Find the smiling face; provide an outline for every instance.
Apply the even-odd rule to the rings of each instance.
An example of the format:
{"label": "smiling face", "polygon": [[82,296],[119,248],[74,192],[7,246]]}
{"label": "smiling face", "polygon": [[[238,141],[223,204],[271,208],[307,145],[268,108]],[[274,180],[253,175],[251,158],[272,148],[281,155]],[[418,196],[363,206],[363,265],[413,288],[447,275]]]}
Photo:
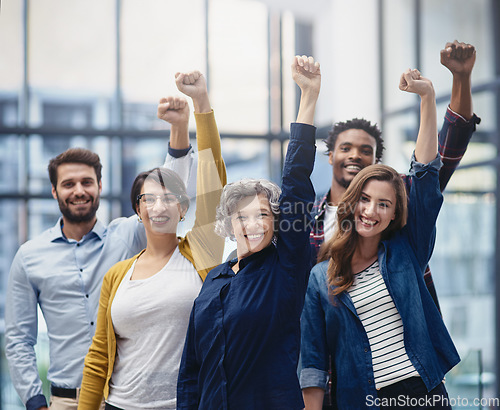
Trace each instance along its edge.
{"label": "smiling face", "polygon": [[175,234],[177,229],[177,225],[183,214],[181,206],[175,195],[155,181],[150,179],[146,179],[141,190],[141,197],[137,206],[137,214],[141,219],[145,227],[147,235],[154,234]]}
{"label": "smiling face", "polygon": [[86,223],[94,220],[99,204],[100,195],[102,188],[101,182],[97,182],[96,172],[93,167],[85,164],[77,163],[65,163],[58,166],[57,171],[57,187],[52,186],[52,195],[58,202],[60,210],[63,215],[65,222],[76,223]]}
{"label": "smiling face", "polygon": [[333,184],[338,186],[338,189],[346,189],[359,171],[367,166],[375,163],[376,159],[376,139],[365,131],[360,129],[348,129],[338,134],[335,144],[334,150],[329,152],[329,162],[333,167]]}
{"label": "smiling face", "polygon": [[231,217],[232,232],[237,242],[237,254],[239,260],[254,253],[258,252],[268,246],[271,242],[274,235],[274,216],[271,210],[267,196],[260,194],[255,196],[246,198],[240,201],[237,211]]}
{"label": "smiling face", "polygon": [[394,187],[390,182],[371,179],[363,187],[359,201],[356,207],[354,216],[355,222],[355,229],[360,236],[366,238],[375,238],[379,240],[382,234],[395,218],[396,204],[396,195]]}

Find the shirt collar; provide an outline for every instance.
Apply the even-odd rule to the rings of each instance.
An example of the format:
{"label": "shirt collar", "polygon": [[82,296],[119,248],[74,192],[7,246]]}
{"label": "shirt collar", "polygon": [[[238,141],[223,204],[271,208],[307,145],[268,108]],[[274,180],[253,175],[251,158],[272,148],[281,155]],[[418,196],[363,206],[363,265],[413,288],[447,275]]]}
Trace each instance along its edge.
{"label": "shirt collar", "polygon": [[[256,253],[251,254],[248,256],[240,260],[239,265],[239,269],[240,271],[250,264],[254,261],[265,258],[272,252],[274,248],[274,244],[272,243],[267,247]],[[222,269],[212,278],[215,279],[224,276],[234,276],[236,275],[232,269],[232,267],[235,263],[235,259],[230,260],[221,265]]]}
{"label": "shirt collar", "polygon": [[[62,240],[67,241],[67,239],[64,234],[62,230],[63,224],[63,219],[64,218],[60,217],[53,228],[50,229],[50,241],[53,242],[58,240]],[[95,235],[99,237],[102,240],[105,235],[106,228],[102,222],[98,218],[92,230],[86,234],[82,240],[89,238]]]}

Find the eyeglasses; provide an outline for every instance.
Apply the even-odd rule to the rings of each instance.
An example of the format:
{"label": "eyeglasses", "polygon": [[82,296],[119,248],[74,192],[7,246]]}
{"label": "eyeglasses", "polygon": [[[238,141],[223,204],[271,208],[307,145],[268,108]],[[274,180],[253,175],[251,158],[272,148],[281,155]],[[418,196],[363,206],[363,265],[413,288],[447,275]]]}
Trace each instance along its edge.
{"label": "eyeglasses", "polygon": [[166,193],[161,195],[157,195],[146,193],[144,193],[137,196],[137,201],[142,203],[146,205],[146,207],[153,207],[156,203],[159,198],[164,206],[168,206],[176,204],[181,200],[180,196],[172,193]]}

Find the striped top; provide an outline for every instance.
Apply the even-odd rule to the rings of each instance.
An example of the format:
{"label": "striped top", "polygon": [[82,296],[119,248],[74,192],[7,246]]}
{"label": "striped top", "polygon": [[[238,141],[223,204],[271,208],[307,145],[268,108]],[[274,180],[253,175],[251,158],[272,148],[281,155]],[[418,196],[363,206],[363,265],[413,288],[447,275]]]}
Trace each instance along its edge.
{"label": "striped top", "polygon": [[382,388],[407,378],[419,375],[407,355],[404,343],[404,333],[402,319],[388,291],[379,269],[379,264],[376,260],[372,265],[355,275],[354,282],[348,291],[368,337],[372,354],[372,362],[376,389]]}

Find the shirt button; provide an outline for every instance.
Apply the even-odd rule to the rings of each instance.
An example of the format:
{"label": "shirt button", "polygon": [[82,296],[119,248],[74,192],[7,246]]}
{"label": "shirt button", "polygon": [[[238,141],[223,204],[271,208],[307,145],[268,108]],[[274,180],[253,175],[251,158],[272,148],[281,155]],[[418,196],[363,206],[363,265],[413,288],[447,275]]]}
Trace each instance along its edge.
{"label": "shirt button", "polygon": [[87,294],[84,296],[87,298],[90,296]]}
{"label": "shirt button", "polygon": [[95,325],[94,324],[93,320],[92,322],[90,322],[91,325]]}
{"label": "shirt button", "polygon": [[364,349],[365,353],[368,352],[368,348],[366,348]]}
{"label": "shirt button", "polygon": [[372,383],[371,379],[369,379],[368,382],[370,385]]}
{"label": "shirt button", "polygon": [[80,269],[80,272],[83,272],[83,269]]}

